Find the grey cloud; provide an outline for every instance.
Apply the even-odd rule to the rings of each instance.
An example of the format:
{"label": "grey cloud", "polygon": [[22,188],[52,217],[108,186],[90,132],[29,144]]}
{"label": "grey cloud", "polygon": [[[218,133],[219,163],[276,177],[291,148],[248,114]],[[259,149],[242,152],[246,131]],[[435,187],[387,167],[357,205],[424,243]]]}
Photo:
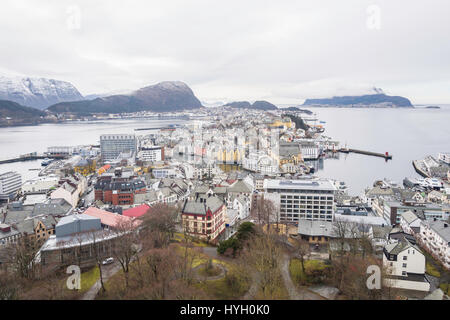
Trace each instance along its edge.
{"label": "grey cloud", "polygon": [[[107,92],[122,89],[133,89],[165,80],[182,80],[189,84],[201,100],[268,99],[276,103],[301,103],[304,98],[365,92],[373,86],[381,87],[388,93],[408,96],[415,103],[450,103],[447,86],[450,81],[450,43],[448,39],[450,3],[444,0],[436,0],[425,4],[421,1],[368,1],[364,0],[334,1],[208,1],[204,0],[180,1],[123,1],[107,0],[95,1],[7,0],[2,2],[0,17],[0,35],[2,43],[0,54],[0,72],[5,73],[50,77],[70,81],[84,94]],[[368,5],[379,5],[381,15],[380,30],[371,30],[366,27]],[[81,9],[80,29],[70,30],[66,24],[71,17],[67,10],[74,5]]]}

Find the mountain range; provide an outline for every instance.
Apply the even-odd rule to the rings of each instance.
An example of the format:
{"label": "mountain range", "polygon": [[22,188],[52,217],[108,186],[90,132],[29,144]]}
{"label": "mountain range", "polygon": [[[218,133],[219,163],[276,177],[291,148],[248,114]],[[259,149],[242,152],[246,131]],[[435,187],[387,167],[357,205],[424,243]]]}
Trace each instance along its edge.
{"label": "mountain range", "polygon": [[35,108],[23,106],[15,102],[7,100],[0,100],[0,126],[21,125],[32,125],[44,122],[49,122],[50,120],[44,118],[48,115],[43,111]]}
{"label": "mountain range", "polygon": [[160,83],[142,88],[129,94],[125,94],[102,97],[91,100],[86,100],[58,103],[53,105],[48,108],[49,112],[58,113],[88,114],[97,113],[126,113],[144,111],[162,112],[188,110],[194,109],[202,107],[201,103],[195,96],[193,92],[185,83],[178,81],[166,81]]}
{"label": "mountain range", "polygon": [[66,101],[75,101],[83,99],[83,97],[80,93],[71,83],[52,79],[23,77],[8,77],[0,76],[0,99],[12,101],[25,106],[37,108],[42,110],[53,104]]}

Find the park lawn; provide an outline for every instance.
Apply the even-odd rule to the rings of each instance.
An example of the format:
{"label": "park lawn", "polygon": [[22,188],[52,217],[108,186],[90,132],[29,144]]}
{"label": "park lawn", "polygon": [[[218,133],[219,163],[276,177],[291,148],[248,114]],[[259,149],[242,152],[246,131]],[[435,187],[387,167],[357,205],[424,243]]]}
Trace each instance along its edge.
{"label": "park lawn", "polygon": [[227,274],[223,278],[215,280],[210,280],[202,281],[196,284],[197,287],[205,291],[206,294],[214,299],[223,300],[236,300],[240,298],[249,290],[250,286],[251,279],[250,278],[239,273],[236,269],[232,267],[228,264],[227,269]]}
{"label": "park lawn", "polygon": [[[203,241],[199,240],[192,240],[192,242],[191,242],[194,246],[201,247],[205,247],[210,246],[209,244]],[[185,238],[184,234],[179,232],[175,233],[174,234],[174,240],[181,243]]]}
{"label": "park lawn", "polygon": [[426,273],[430,275],[435,277],[440,278],[440,273],[431,263],[427,262],[426,265]]}
{"label": "park lawn", "polygon": [[251,283],[251,277],[245,275],[240,272],[234,267],[229,263],[225,263],[221,261],[213,259],[214,264],[222,264],[226,269],[226,275],[220,279],[214,280],[208,280],[199,282],[195,285],[199,288],[205,291],[206,294],[214,299],[223,300],[235,300],[239,299],[246,294],[250,287]]}
{"label": "park lawn", "polygon": [[96,281],[100,279],[100,272],[98,266],[97,266],[81,274],[81,286],[80,293],[83,293],[88,291],[96,282]]}
{"label": "park lawn", "polygon": [[[295,284],[303,284],[308,282],[307,275],[303,272],[301,264],[301,260],[294,258],[290,260],[289,268],[290,274],[292,279]],[[319,270],[323,270],[327,267],[322,261],[318,260],[305,260],[304,263],[305,267],[305,271]]]}

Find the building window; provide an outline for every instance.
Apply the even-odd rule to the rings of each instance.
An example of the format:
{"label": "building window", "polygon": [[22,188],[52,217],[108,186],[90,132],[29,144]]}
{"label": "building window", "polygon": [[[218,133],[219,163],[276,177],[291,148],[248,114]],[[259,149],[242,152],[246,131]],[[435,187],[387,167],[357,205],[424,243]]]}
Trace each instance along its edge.
{"label": "building window", "polygon": [[407,272],[406,271],[402,271],[402,276],[407,276]]}
{"label": "building window", "polygon": [[403,256],[403,260],[407,260],[407,256]]}
{"label": "building window", "polygon": [[407,264],[405,263],[403,263],[402,267],[405,268],[407,267]]}

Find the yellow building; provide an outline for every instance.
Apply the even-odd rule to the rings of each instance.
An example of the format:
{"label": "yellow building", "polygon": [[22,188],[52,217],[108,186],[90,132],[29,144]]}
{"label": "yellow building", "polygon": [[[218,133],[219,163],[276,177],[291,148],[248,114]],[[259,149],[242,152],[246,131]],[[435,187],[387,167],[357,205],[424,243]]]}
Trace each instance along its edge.
{"label": "yellow building", "polygon": [[83,175],[86,176],[96,171],[96,161],[91,159],[81,159],[74,167],[74,171]]}
{"label": "yellow building", "polygon": [[284,118],[281,120],[275,120],[271,125],[270,123],[270,127],[278,127],[285,126],[287,128],[293,128],[293,124],[290,118]]}

